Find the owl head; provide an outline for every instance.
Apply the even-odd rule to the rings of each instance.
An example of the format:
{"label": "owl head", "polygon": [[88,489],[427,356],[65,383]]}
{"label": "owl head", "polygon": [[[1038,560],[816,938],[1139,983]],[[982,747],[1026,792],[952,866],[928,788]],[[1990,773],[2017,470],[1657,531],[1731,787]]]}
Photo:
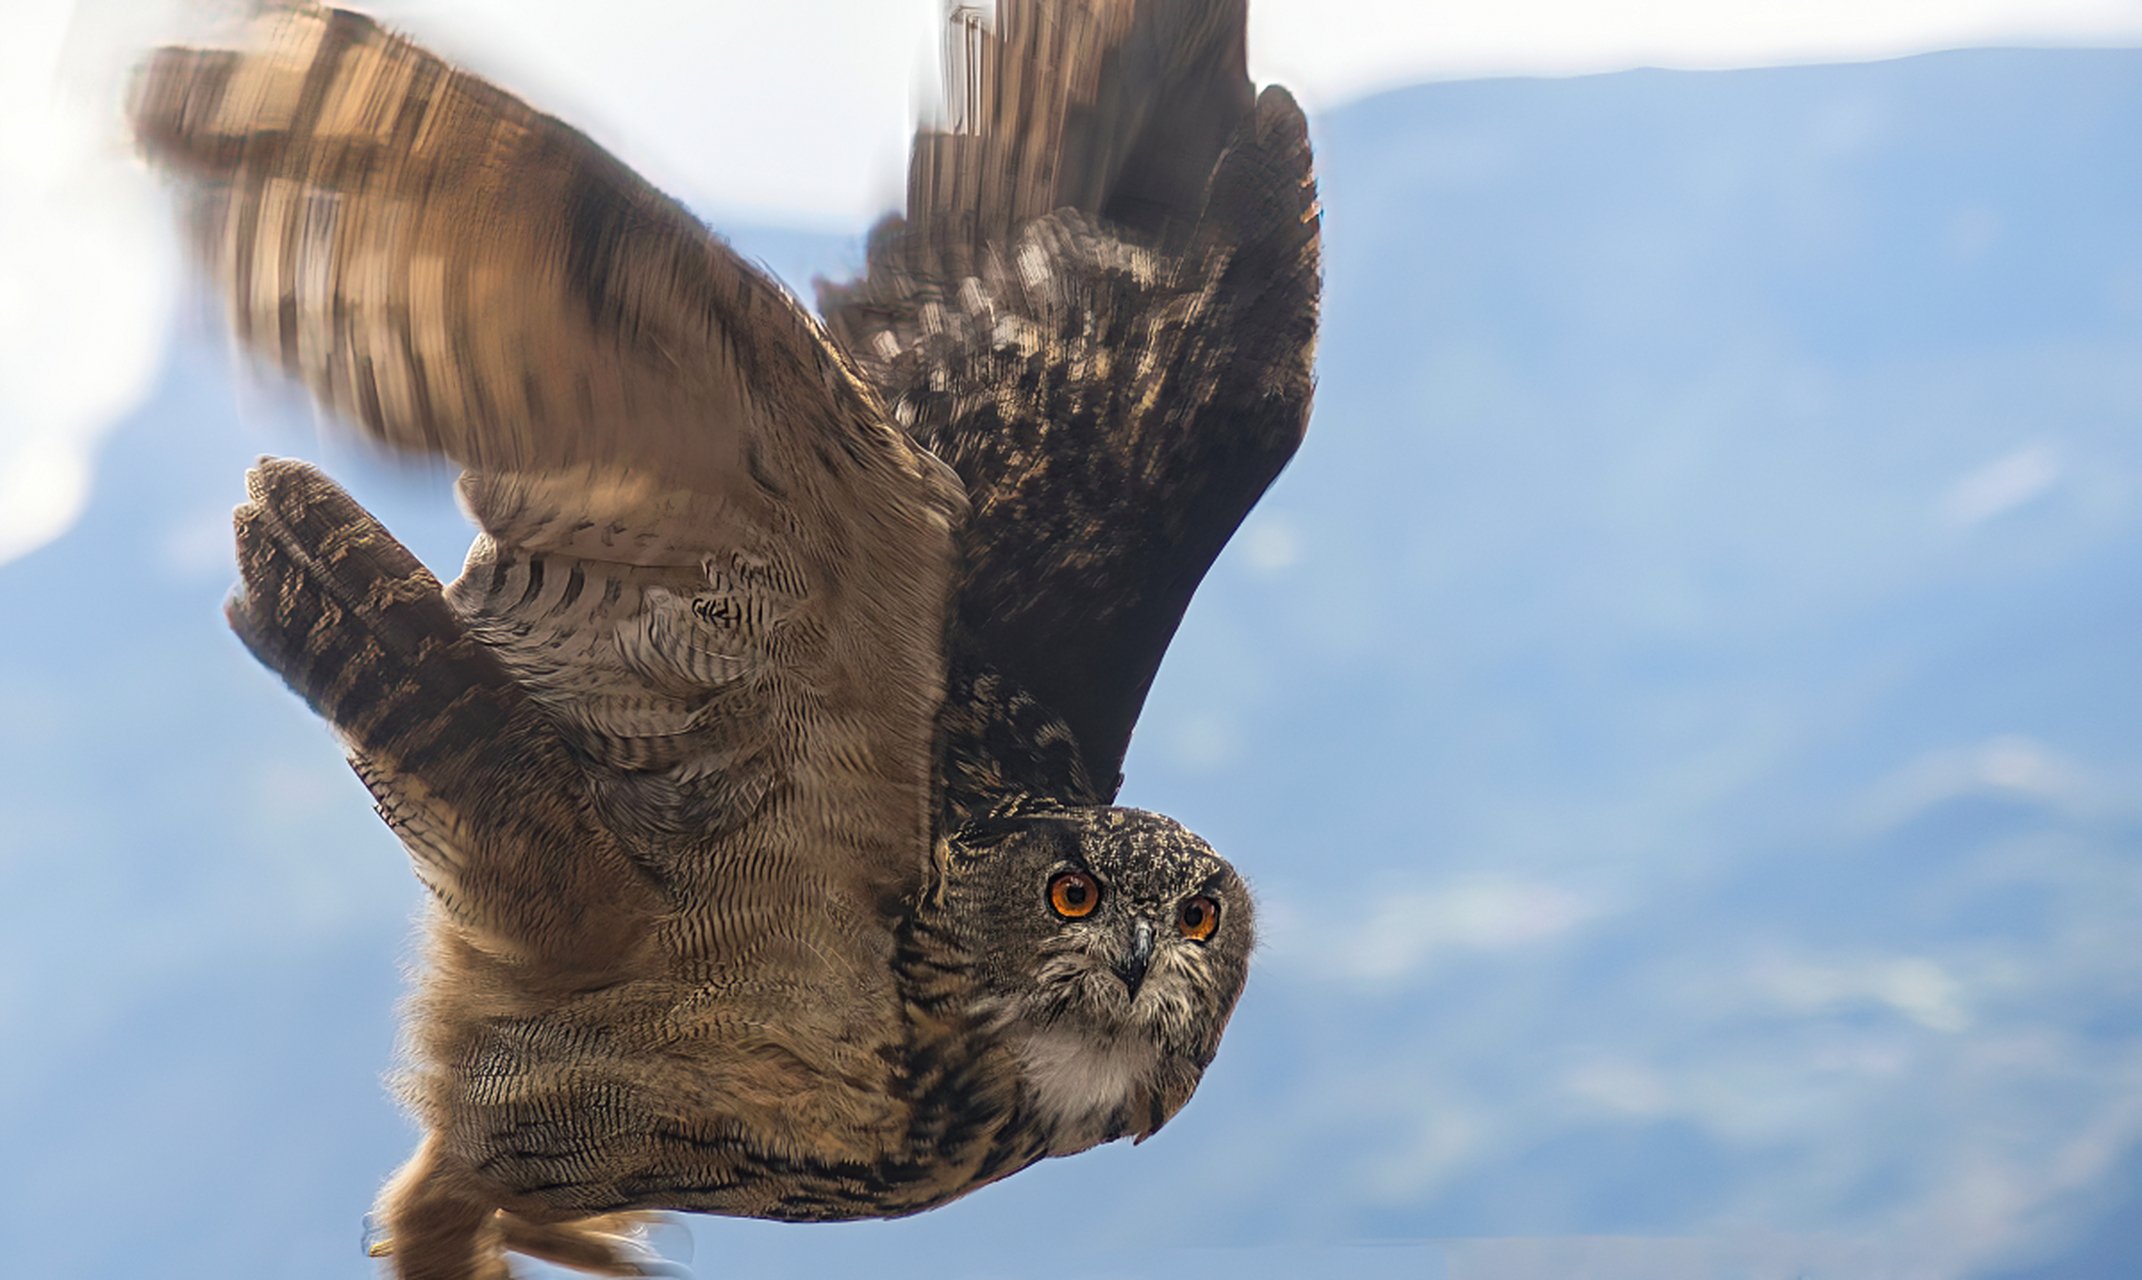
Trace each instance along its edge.
{"label": "owl head", "polygon": [[1168,817],[1126,808],[1094,807],[979,822],[963,830],[956,841],[968,868],[948,888],[981,988],[979,1013],[1019,1062],[1021,1101],[1034,1117],[1052,1155],[1066,1154],[1124,1136],[1149,1137],[1187,1101],[1212,1056],[1244,983],[1254,938],[1252,901],[1240,876],[1202,840]]}

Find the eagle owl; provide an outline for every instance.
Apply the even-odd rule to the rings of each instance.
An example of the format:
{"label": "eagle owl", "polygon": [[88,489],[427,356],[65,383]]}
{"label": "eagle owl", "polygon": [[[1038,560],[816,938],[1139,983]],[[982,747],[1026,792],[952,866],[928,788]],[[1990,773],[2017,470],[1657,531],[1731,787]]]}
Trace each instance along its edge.
{"label": "eagle owl", "polygon": [[263,460],[234,519],[242,581],[226,612],[242,641],[329,722],[429,890],[426,963],[410,1006],[404,1095],[425,1137],[382,1195],[383,1251],[404,1280],[504,1276],[513,1251],[612,1276],[640,1274],[624,1239],[645,1211],[669,1209],[803,1221],[903,1215],[938,1205],[1044,1158],[1158,1130],[1194,1092],[1246,978],[1254,908],[1240,876],[1172,819],[1112,805],[1133,723],[1193,588],[1299,442],[1309,410],[1319,222],[1303,117],[1287,93],[1248,82],[1243,0],[1003,0],[993,24],[955,13],[956,119],[914,138],[905,211],[874,230],[862,278],[819,288],[819,319],[584,135],[352,12],[272,7],[237,49],[161,49],[138,73],[130,109],[146,154],[180,179],[183,208],[240,339],[369,438],[460,465],[462,502],[480,530],[460,577],[443,586],[350,497],[305,463]]}

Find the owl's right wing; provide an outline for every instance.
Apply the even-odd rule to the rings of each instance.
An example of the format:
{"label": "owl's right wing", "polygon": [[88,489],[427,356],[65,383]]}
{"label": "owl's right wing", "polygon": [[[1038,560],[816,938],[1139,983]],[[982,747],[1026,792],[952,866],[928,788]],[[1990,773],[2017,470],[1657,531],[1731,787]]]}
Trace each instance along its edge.
{"label": "owl's right wing", "polygon": [[[884,903],[918,884],[929,848],[932,721],[943,687],[943,618],[960,497],[942,468],[885,421],[880,401],[797,305],[688,214],[582,135],[357,15],[308,5],[272,9],[238,50],[162,49],[134,86],[134,126],[151,159],[187,180],[191,224],[242,341],[304,383],[324,406],[385,444],[460,462],[467,505],[487,533],[460,596],[290,535],[315,524],[268,509],[241,561],[296,589],[263,591],[242,628],[258,653],[368,652],[379,662],[276,664],[323,711],[352,704],[335,680],[422,691],[449,737],[487,720],[448,714],[455,698],[511,708],[515,734],[454,744],[465,764],[447,772],[416,715],[365,730],[368,782],[442,836],[497,817],[474,800],[484,787],[506,787],[535,807],[565,761],[582,769],[573,820],[528,828],[555,875],[478,859],[471,839],[440,900],[488,924],[539,916],[549,886],[573,882],[586,826],[672,847],[641,868],[667,884],[671,941],[684,956],[749,967],[777,943],[796,965],[882,971]],[[383,648],[365,637],[413,634],[422,645]],[[515,745],[547,719],[550,746]],[[737,787],[738,759],[756,762],[753,786]],[[469,657],[426,672],[427,653]],[[360,528],[348,512],[318,527]],[[491,650],[462,646],[458,626]]]}

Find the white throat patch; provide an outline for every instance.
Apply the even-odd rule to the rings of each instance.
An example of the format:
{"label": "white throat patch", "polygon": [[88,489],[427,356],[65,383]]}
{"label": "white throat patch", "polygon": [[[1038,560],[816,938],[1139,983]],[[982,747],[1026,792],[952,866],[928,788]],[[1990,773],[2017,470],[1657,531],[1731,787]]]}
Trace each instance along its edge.
{"label": "white throat patch", "polygon": [[1149,1036],[1134,1036],[1099,1040],[1074,1028],[1050,1028],[1021,1034],[1016,1044],[1024,1067],[1024,1084],[1050,1128],[1080,1143],[1051,1154],[1063,1154],[1093,1146],[1105,1136],[1102,1128],[1150,1079],[1158,1064],[1158,1047]]}

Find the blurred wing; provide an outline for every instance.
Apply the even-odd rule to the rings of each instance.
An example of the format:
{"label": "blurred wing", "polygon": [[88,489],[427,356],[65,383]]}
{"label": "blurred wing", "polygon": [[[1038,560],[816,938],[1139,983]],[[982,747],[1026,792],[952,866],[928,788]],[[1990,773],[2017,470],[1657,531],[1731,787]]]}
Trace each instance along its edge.
{"label": "blurred wing", "polygon": [[[152,158],[194,180],[194,222],[241,337],[376,439],[464,464],[463,496],[487,533],[439,604],[551,723],[585,781],[585,821],[617,836],[668,897],[667,939],[682,955],[735,966],[741,984],[789,959],[798,989],[862,990],[857,974],[884,976],[886,905],[918,884],[930,843],[933,724],[944,686],[943,630],[960,496],[946,471],[885,420],[882,403],[788,296],[587,138],[354,14],[309,7],[273,11],[241,51],[163,49],[142,70],[134,96],[136,128]],[[241,609],[247,641],[260,653],[338,652],[391,622],[384,600],[360,590],[323,625],[350,635],[297,633],[297,616]],[[387,809],[415,813],[418,792],[467,794],[466,779],[405,752],[368,774]],[[395,655],[378,678],[459,698],[453,671],[423,672],[436,646]],[[341,705],[331,682],[370,668],[280,666],[321,707]],[[495,856],[456,883],[539,881]],[[487,774],[519,802],[541,778]]]}
{"label": "blurred wing", "polygon": [[873,235],[866,278],[820,292],[829,327],[880,389],[898,422],[962,476],[972,505],[956,587],[955,697],[1052,713],[1068,727],[1079,760],[1055,753],[1004,766],[998,784],[1076,802],[1113,797],[1133,726],[1160,661],[1195,588],[1235,528],[1298,446],[1308,415],[1318,290],[1318,218],[1304,118],[1283,89],[1254,97],[1245,71],[1243,0],[1003,0],[997,30],[955,26],[966,60],[962,132],[917,134],[905,221],[891,220]]}
{"label": "blurred wing", "polygon": [[[874,400],[786,293],[747,265],[680,207],[576,131],[353,13],[308,6],[270,10],[240,50],[161,49],[141,70],[132,102],[137,134],[153,160],[194,180],[189,220],[243,342],[297,379],[338,416],[396,448],[446,455],[475,473],[471,495],[486,530],[523,545],[566,546],[622,562],[691,564],[708,549],[688,523],[714,505],[752,507],[785,483],[777,464],[813,470],[810,448],[852,448],[879,417]],[[576,520],[626,530],[546,528],[569,505]]]}

